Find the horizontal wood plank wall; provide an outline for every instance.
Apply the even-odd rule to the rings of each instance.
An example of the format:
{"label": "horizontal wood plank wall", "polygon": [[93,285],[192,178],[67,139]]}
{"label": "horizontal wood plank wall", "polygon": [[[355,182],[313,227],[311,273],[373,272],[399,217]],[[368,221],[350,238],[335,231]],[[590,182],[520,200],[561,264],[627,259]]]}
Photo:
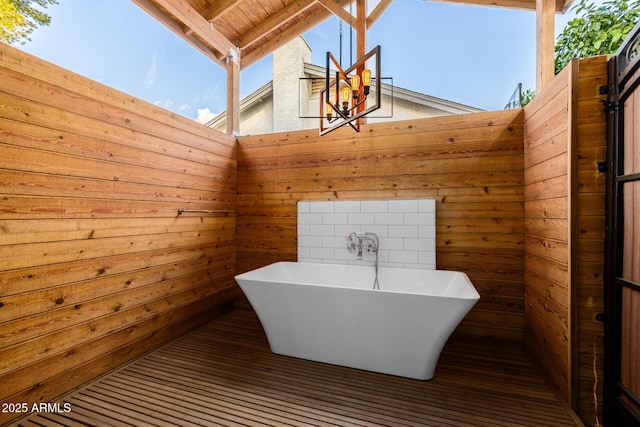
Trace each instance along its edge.
{"label": "horizontal wood plank wall", "polygon": [[574,346],[576,354],[576,368],[574,374],[577,381],[576,402],[576,411],[587,425],[601,425],[603,369],[603,323],[596,319],[597,314],[604,312],[604,251],[606,174],[598,171],[598,163],[606,160],[607,131],[606,116],[602,111],[601,99],[606,99],[607,95],[600,92],[600,88],[607,85],[607,56],[579,60],[578,85],[577,137],[577,193],[576,202],[577,248],[574,258],[576,273],[573,278],[573,286],[577,286],[576,299],[573,305],[576,312],[573,317],[576,321],[576,342]]}
{"label": "horizontal wood plank wall", "polygon": [[606,56],[572,61],[524,110],[525,164],[525,344],[545,370],[548,378],[587,425],[598,425],[602,407],[603,326],[595,316],[603,311],[604,284],[605,174],[598,172],[598,162],[606,159],[606,118],[602,111],[600,87],[607,85]]}
{"label": "horizontal wood plank wall", "polygon": [[[227,306],[235,291],[235,215],[177,215],[178,208],[235,210],[236,190],[236,150],[233,138],[45,62],[0,43],[0,385],[0,402],[46,402],[65,392],[200,323]],[[0,424],[11,415],[2,413]]]}
{"label": "horizontal wood plank wall", "polygon": [[523,339],[523,138],[522,109],[367,125],[358,134],[345,127],[320,138],[316,130],[238,138],[237,271],[242,272],[277,261],[297,259],[296,204],[299,200],[350,200],[428,198],[436,198],[437,264],[438,269],[457,270],[467,272],[481,295],[480,301],[457,330],[461,334],[519,341]]}
{"label": "horizontal wood plank wall", "polygon": [[570,355],[570,250],[569,231],[570,225],[569,211],[571,207],[569,201],[571,175],[569,171],[571,150],[570,137],[571,80],[573,69],[569,66],[556,76],[524,109],[525,243],[524,284],[525,300],[525,344],[543,368],[556,389],[569,401]]}

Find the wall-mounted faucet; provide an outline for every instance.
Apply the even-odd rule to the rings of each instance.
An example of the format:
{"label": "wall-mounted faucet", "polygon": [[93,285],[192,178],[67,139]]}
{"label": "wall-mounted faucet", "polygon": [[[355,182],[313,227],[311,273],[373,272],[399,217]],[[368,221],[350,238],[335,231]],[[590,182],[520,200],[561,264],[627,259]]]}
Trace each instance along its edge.
{"label": "wall-mounted faucet", "polygon": [[375,261],[374,265],[375,269],[375,279],[373,289],[379,289],[378,276],[378,260],[379,240],[377,234],[370,232],[353,232],[348,236],[346,237],[347,241],[347,250],[351,253],[357,252],[357,260],[363,260],[363,249],[370,254],[375,254]]}
{"label": "wall-mounted faucet", "polygon": [[376,233],[364,232],[352,232],[347,238],[347,248],[350,253],[353,253],[357,251],[357,259],[362,261],[363,257],[363,250],[370,254],[376,254],[378,247],[378,239]]}

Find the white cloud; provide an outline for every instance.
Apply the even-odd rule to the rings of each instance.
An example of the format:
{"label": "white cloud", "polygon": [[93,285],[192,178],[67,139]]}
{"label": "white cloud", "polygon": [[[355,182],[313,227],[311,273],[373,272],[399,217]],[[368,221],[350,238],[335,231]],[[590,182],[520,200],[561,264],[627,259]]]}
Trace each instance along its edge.
{"label": "white cloud", "polygon": [[166,109],[167,109],[173,105],[174,103],[175,102],[171,99],[168,98],[163,101],[156,101],[155,100],[154,105],[162,107]]}
{"label": "white cloud", "polygon": [[197,109],[197,116],[196,121],[203,124],[207,122],[219,114],[212,111],[208,108],[203,108],[201,109]]}
{"label": "white cloud", "polygon": [[151,63],[147,71],[144,82],[145,86],[151,86],[155,85],[158,74],[158,58],[157,51],[154,50],[153,55],[152,53]]}

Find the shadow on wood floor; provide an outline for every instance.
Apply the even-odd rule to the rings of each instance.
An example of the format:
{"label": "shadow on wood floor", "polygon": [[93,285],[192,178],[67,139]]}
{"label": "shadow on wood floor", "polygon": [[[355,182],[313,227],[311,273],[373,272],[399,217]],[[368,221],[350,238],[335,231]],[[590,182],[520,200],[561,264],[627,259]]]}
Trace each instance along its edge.
{"label": "shadow on wood floor", "polygon": [[502,344],[498,346],[482,342],[449,342],[444,350],[432,381],[418,381],[280,356],[271,353],[264,333],[253,311],[246,309],[236,309],[70,394],[60,401],[70,403],[71,412],[60,414],[35,414],[14,424],[22,426],[351,426],[528,426],[582,426],[557,399],[541,378],[521,347]]}

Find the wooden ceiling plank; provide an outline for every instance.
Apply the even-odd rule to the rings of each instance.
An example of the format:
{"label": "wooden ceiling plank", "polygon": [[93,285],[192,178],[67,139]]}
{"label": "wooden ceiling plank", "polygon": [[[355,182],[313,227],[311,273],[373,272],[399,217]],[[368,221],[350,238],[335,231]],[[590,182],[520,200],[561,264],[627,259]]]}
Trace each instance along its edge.
{"label": "wooden ceiling plank", "polygon": [[135,4],[166,27],[175,33],[217,64],[222,67],[226,66],[224,59],[219,55],[194,37],[185,34],[183,26],[178,23],[161,10],[153,3],[149,0],[132,0]]}
{"label": "wooden ceiling plank", "polygon": [[301,12],[312,6],[317,0],[297,0],[282,9],[265,20],[260,24],[240,36],[239,40],[241,49],[245,48],[260,38],[264,37],[275,29],[291,19]]}
{"label": "wooden ceiling plank", "polygon": [[[532,11],[536,11],[536,1],[532,0],[433,0],[448,3],[453,3],[492,7],[505,8],[509,8]],[[562,13],[563,9],[562,2],[558,2],[556,9],[556,13]]]}
{"label": "wooden ceiling plank", "polygon": [[235,49],[235,44],[230,41],[221,33],[212,26],[208,21],[186,2],[182,0],[156,0],[156,2],[183,23],[187,27],[191,29],[199,38],[210,44],[212,48],[224,55],[228,55],[231,51]]}
{"label": "wooden ceiling plank", "polygon": [[204,10],[201,14],[204,18],[210,22],[220,17],[226,13],[233,8],[239,5],[243,0],[215,0],[214,3]]}
{"label": "wooden ceiling plank", "polygon": [[355,22],[356,18],[344,9],[344,5],[342,5],[336,0],[317,0],[318,2],[332,13],[348,24]]}
{"label": "wooden ceiling plank", "polygon": [[373,25],[380,17],[384,12],[391,4],[394,0],[381,0],[371,13],[370,12],[367,18],[367,28],[371,28]]}
{"label": "wooden ceiling plank", "polygon": [[241,66],[243,69],[249,66],[305,32],[313,28],[320,23],[332,16],[331,12],[321,6],[312,14],[292,25],[279,34],[263,43],[257,48],[249,52],[242,52],[242,59]]}

